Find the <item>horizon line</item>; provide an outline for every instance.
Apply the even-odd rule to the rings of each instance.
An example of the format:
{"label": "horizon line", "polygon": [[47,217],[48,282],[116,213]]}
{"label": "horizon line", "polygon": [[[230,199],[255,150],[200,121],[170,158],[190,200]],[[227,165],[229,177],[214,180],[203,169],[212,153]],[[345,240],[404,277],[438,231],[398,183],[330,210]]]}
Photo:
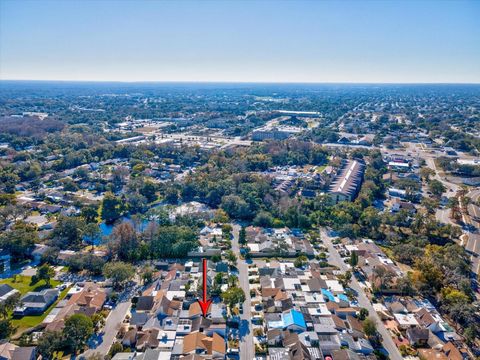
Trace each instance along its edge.
{"label": "horizon line", "polygon": [[219,80],[92,80],[88,79],[84,80],[62,79],[0,79],[0,82],[49,82],[72,83],[107,83],[130,84],[277,84],[279,85],[286,84],[329,85],[395,85],[480,85],[480,82],[399,82],[379,82],[375,81],[369,82],[330,81],[326,82],[308,81],[254,81]]}

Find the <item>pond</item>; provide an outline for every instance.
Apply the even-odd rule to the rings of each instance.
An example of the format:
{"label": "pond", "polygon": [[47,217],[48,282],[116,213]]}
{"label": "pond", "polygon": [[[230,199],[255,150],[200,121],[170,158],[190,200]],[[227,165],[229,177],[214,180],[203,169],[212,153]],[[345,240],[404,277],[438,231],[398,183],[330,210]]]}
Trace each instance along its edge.
{"label": "pond", "polygon": [[[103,221],[99,224],[100,236],[95,239],[94,244],[95,246],[99,245],[103,243],[104,238],[110,236],[115,226],[123,222],[130,222],[133,226],[133,220],[127,216],[125,216],[112,223],[107,223]],[[139,229],[140,231],[144,231],[150,220],[142,220]],[[87,244],[93,243],[89,237],[85,236],[83,241]]]}
{"label": "pond", "polygon": [[[99,245],[104,237],[110,236],[113,231],[114,226],[123,222],[130,222],[133,226],[133,221],[128,214],[120,218],[113,223],[107,223],[103,220],[99,225],[100,233],[100,237],[94,241],[94,245]],[[143,219],[139,226],[139,231],[144,231],[148,224],[151,220]],[[153,209],[163,207],[166,205],[163,203],[157,203],[150,207]],[[91,244],[91,242],[88,238],[84,238],[86,243]]]}

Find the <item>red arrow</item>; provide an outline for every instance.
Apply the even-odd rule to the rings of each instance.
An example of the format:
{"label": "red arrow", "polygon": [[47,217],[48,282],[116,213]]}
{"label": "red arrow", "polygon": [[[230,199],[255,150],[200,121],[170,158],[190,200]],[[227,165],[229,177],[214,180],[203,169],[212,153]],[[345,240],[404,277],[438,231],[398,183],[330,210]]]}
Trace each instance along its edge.
{"label": "red arrow", "polygon": [[207,313],[209,307],[212,302],[211,298],[207,300],[207,261],[206,259],[202,259],[203,271],[203,300],[198,299],[198,302],[201,308],[203,315],[203,317],[206,317]]}

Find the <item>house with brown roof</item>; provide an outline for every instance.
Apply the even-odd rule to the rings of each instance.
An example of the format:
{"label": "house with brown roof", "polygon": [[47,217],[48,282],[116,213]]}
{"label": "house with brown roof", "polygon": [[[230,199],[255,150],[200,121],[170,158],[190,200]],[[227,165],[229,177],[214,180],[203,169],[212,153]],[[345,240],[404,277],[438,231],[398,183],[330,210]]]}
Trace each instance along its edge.
{"label": "house with brown roof", "polygon": [[463,360],[464,358],[459,350],[452,342],[448,342],[443,346],[442,350],[448,358],[450,360]]}
{"label": "house with brown roof", "polygon": [[[188,309],[189,316],[191,319],[199,317],[203,314],[200,306],[198,302],[196,301],[189,306],[189,311]],[[210,305],[207,310],[207,312],[208,314],[211,310],[212,305],[210,303]]]}
{"label": "house with brown roof", "polygon": [[55,331],[60,331],[64,326],[64,322],[69,316],[80,313],[91,316],[102,309],[107,297],[105,290],[95,283],[85,283],[82,289],[78,291],[76,288],[72,288],[73,292],[68,299],[66,305],[62,308],[60,310],[54,319],[46,326],[46,330]]}
{"label": "house with brown roof", "polygon": [[216,359],[222,359],[225,357],[226,351],[225,339],[216,333],[213,333],[212,338],[200,332],[195,332],[190,334],[189,334],[183,338],[183,355],[203,355],[205,359],[205,357]]}
{"label": "house with brown roof", "polygon": [[434,333],[445,331],[444,327],[441,325],[440,320],[437,316],[434,317],[427,309],[423,308],[422,308],[416,312],[415,316],[420,326],[424,327],[424,328],[428,329]]}
{"label": "house with brown roof", "polygon": [[159,344],[159,334],[160,330],[158,329],[150,329],[150,330],[139,332],[137,334],[136,349],[139,351],[143,351],[148,348],[153,349],[157,348]]}

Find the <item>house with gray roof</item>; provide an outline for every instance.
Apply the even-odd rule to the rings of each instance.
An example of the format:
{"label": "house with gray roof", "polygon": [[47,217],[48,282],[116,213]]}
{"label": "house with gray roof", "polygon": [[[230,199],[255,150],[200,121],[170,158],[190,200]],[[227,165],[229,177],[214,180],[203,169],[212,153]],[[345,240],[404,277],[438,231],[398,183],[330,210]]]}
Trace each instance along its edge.
{"label": "house with gray roof", "polygon": [[16,307],[13,314],[14,316],[37,315],[41,314],[51,305],[55,302],[59,295],[59,289],[45,289],[39,292],[30,292],[21,298],[21,306]]}

